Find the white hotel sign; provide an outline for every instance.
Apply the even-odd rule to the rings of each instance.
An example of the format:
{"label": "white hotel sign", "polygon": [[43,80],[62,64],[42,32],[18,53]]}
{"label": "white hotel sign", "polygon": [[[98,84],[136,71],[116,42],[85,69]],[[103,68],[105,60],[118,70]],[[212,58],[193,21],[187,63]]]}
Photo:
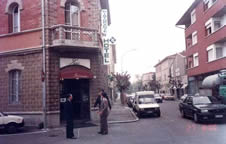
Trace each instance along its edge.
{"label": "white hotel sign", "polygon": [[103,40],[103,49],[104,65],[106,65],[110,64],[110,41],[107,37],[107,33],[108,21],[108,13],[107,9],[103,9],[101,12],[101,29]]}

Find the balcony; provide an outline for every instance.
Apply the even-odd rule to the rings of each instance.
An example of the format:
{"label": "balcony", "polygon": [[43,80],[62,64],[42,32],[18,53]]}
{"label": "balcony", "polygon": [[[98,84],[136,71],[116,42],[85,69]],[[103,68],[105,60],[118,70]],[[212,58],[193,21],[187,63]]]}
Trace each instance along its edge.
{"label": "balcony", "polygon": [[79,49],[83,50],[88,49],[99,49],[100,47],[100,37],[97,30],[86,28],[72,26],[64,25],[57,25],[50,28],[51,34],[51,47],[56,47],[60,49],[68,48],[71,49]]}

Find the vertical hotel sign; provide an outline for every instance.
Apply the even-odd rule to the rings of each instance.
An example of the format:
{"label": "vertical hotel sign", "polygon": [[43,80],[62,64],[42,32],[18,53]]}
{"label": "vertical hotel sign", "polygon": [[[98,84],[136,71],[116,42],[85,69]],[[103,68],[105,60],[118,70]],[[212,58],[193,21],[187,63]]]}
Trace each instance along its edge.
{"label": "vertical hotel sign", "polygon": [[108,13],[107,9],[102,9],[101,12],[101,29],[103,44],[103,56],[104,60],[103,58],[104,65],[106,65],[110,64],[110,41],[107,37],[107,33],[108,21]]}

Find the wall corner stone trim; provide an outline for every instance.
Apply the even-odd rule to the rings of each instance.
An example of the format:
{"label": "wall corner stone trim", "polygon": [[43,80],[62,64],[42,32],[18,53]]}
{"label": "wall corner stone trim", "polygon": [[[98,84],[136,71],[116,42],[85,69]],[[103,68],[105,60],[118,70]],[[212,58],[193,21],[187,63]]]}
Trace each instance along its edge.
{"label": "wall corner stone trim", "polygon": [[19,64],[17,60],[12,60],[10,64],[8,64],[6,69],[5,70],[6,72],[10,72],[9,71],[17,69],[18,70],[24,70],[24,68],[20,62]]}
{"label": "wall corner stone trim", "polygon": [[13,3],[17,3],[19,7],[20,10],[23,10],[23,4],[22,0],[7,0],[7,4],[5,10],[6,15],[7,14],[10,13],[10,5]]}

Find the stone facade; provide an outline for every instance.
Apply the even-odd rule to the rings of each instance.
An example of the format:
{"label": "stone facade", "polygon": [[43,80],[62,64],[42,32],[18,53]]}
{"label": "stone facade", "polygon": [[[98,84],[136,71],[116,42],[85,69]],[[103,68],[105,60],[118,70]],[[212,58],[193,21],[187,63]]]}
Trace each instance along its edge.
{"label": "stone facade", "polygon": [[170,55],[172,56],[168,56],[161,61],[157,64],[155,65],[156,71],[156,80],[159,81],[161,87],[160,92],[166,93],[170,93],[170,87],[169,80],[170,72],[170,68],[172,65],[175,58],[175,55]]}

